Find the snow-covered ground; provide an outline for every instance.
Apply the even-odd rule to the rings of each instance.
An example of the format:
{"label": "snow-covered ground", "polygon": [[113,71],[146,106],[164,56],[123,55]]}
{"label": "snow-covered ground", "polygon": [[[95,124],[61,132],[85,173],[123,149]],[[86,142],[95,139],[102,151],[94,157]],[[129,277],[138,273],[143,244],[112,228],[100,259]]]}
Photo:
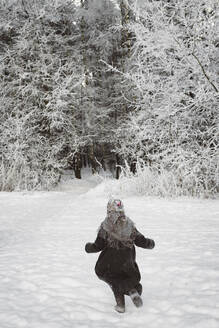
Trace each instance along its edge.
{"label": "snow-covered ground", "polygon": [[219,200],[176,199],[170,200],[129,196],[123,197],[126,212],[144,235],[155,240],[157,246],[152,250],[137,249],[137,259],[142,275],[144,307],[137,310],[128,298],[126,298],[127,310],[125,314],[119,314],[114,311],[114,299],[109,287],[95,276],[94,267],[98,254],[87,254],[84,250],[85,242],[95,240],[97,229],[106,212],[107,194],[106,190],[107,180],[98,185],[94,178],[83,180],[72,180],[61,186],[59,190],[50,192],[16,193],[0,193],[0,328],[7,328],[78,328],[141,328],[145,327],[156,328],[219,328]]}

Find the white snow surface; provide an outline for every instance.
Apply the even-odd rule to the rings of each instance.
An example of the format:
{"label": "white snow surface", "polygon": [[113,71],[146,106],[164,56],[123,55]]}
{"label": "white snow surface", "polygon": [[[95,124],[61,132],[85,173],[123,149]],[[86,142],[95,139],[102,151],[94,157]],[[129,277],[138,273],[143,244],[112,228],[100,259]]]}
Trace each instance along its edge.
{"label": "white snow surface", "polygon": [[28,192],[0,193],[0,328],[68,328],[72,327],[89,328],[141,328],[145,327],[156,328],[196,328],[219,328],[219,200],[177,199],[163,199],[147,197],[123,196],[126,213],[135,223],[138,229],[146,236],[155,240],[157,246],[152,250],[137,248],[137,262],[141,271],[143,288],[143,307],[139,309],[135,308],[130,299],[126,296],[126,314],[119,314],[114,309],[115,302],[112,293],[107,285],[95,276],[94,267],[99,254],[87,254],[84,250],[85,242],[94,242],[99,224],[105,217],[108,196],[106,190],[109,183],[107,179],[100,184],[90,177],[83,180],[72,179],[61,185],[58,190],[49,192]]}

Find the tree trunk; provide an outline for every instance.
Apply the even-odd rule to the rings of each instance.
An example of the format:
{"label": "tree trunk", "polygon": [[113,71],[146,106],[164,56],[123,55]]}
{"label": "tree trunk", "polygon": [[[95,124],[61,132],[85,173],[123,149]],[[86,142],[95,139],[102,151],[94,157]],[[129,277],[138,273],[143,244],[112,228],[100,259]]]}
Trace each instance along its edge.
{"label": "tree trunk", "polygon": [[74,164],[74,168],[75,176],[77,179],[81,179],[81,156],[79,152],[78,152],[75,157]]}
{"label": "tree trunk", "polygon": [[121,171],[121,169],[119,165],[120,165],[119,155],[117,153],[116,155],[116,179],[120,179],[119,178]]}
{"label": "tree trunk", "polygon": [[92,170],[92,174],[96,173],[96,162],[94,154],[94,146],[93,144],[89,146],[89,156]]}
{"label": "tree trunk", "polygon": [[101,151],[102,155],[101,164],[104,171],[106,171],[105,155],[105,148],[103,143],[101,146]]}

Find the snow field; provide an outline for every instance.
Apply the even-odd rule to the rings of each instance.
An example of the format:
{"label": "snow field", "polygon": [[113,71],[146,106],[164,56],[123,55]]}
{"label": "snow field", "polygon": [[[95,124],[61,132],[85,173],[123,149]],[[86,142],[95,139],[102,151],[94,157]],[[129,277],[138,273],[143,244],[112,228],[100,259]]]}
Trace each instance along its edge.
{"label": "snow field", "polygon": [[75,179],[61,186],[60,191],[25,193],[0,193],[0,328],[17,328],[21,327],[36,328],[107,328],[111,327],[120,328],[141,328],[145,326],[152,328],[169,327],[180,328],[184,327],[215,328],[219,327],[219,204],[217,200],[199,200],[185,199],[169,200],[129,196],[123,197],[126,212],[144,235],[155,240],[156,246],[154,250],[137,249],[137,260],[142,276],[144,307],[137,310],[126,296],[126,314],[119,314],[114,311],[114,299],[109,287],[95,277],[94,268],[98,254],[86,254],[83,247],[87,241],[94,241],[98,227],[106,212],[107,195],[106,190],[106,181],[99,185],[92,179],[79,181]]}

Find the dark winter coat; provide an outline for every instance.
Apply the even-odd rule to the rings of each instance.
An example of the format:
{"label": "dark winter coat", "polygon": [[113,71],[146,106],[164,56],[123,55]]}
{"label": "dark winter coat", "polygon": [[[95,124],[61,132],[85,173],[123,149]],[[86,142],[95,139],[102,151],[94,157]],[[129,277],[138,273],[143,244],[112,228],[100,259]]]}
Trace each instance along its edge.
{"label": "dark winter coat", "polygon": [[95,267],[95,271],[98,277],[102,280],[109,284],[113,290],[123,294],[128,294],[131,289],[138,287],[141,277],[138,266],[136,262],[136,258],[135,245],[143,248],[150,249],[154,248],[155,244],[153,240],[146,238],[135,228],[134,231],[133,245],[130,247],[125,246],[122,242],[119,242],[119,247],[115,248],[110,246],[108,242],[109,237],[107,232],[102,228],[101,228],[98,233],[97,237],[94,243],[87,243],[85,247],[86,252],[89,253],[101,252]]}

